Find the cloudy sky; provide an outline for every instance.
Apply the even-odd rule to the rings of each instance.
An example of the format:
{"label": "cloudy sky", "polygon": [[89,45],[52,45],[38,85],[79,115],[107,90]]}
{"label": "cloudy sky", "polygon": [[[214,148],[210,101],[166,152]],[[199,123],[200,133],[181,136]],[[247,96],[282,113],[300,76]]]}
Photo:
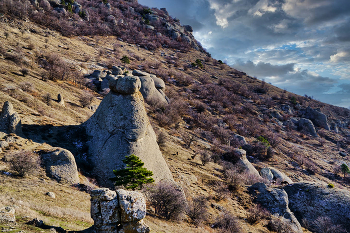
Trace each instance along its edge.
{"label": "cloudy sky", "polygon": [[301,95],[306,94],[324,102],[350,108],[350,0],[175,0],[139,0],[139,3],[150,7],[167,8],[170,15],[179,19],[182,24],[191,24],[194,29],[194,35],[211,54],[214,58],[222,60],[237,69],[277,86]]}

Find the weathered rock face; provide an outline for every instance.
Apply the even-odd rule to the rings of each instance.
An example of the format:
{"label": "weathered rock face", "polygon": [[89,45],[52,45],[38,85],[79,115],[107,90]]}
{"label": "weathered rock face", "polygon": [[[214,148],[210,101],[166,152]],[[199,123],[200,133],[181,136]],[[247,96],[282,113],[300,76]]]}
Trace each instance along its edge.
{"label": "weathered rock face", "polygon": [[145,199],[141,193],[133,191],[128,191],[120,189],[115,192],[105,188],[103,189],[96,189],[91,192],[91,216],[94,221],[94,232],[102,232],[109,233],[107,232],[122,233],[146,233],[150,232],[149,227],[142,222],[146,215],[146,203]]}
{"label": "weathered rock face", "polygon": [[301,130],[304,130],[312,135],[312,136],[317,137],[319,136],[317,134],[315,128],[311,120],[303,118],[301,118],[298,123],[299,125],[299,127],[297,127]]}
{"label": "weathered rock face", "polygon": [[327,116],[321,112],[315,109],[313,109],[309,107],[307,107],[305,113],[305,117],[311,120],[317,127],[321,127],[327,130],[330,130],[330,128],[328,123]]}
{"label": "weathered rock face", "polygon": [[45,153],[44,152],[41,156],[43,161],[46,168],[47,173],[52,177],[59,181],[64,182],[71,184],[74,184],[79,183],[79,179],[77,167],[74,157],[71,152],[65,149],[59,148],[51,152]]}
{"label": "weathered rock face", "polygon": [[249,191],[254,195],[256,201],[273,214],[277,214],[291,221],[291,225],[295,233],[303,233],[301,226],[297,219],[291,211],[288,206],[289,202],[287,193],[284,190],[276,188],[269,188],[263,183],[257,183],[249,187]]}
{"label": "weathered rock face", "polygon": [[137,156],[145,163],[145,167],[153,172],[153,178],[157,181],[164,179],[173,179],[170,171],[161,153],[158,145],[156,141],[156,136],[147,116],[142,95],[139,91],[140,87],[140,81],[138,77],[119,77],[116,82],[110,82],[110,86],[111,92],[105,97],[92,117],[84,124],[87,133],[91,138],[88,143],[91,156],[92,165],[100,183],[104,185],[113,185],[109,178],[114,177],[113,170],[124,168],[125,164],[121,161],[127,156],[133,154]]}
{"label": "weathered rock face", "polygon": [[22,135],[21,120],[17,112],[14,111],[13,106],[9,101],[6,101],[3,106],[2,111],[0,115],[0,131],[7,133],[14,133],[18,135]]}
{"label": "weathered rock face", "polygon": [[350,192],[345,190],[341,190],[336,188],[329,188],[325,185],[313,183],[296,183],[284,187],[284,189],[287,193],[289,197],[289,207],[294,213],[297,219],[300,221],[303,219],[307,220],[311,227],[313,227],[313,222],[319,217],[323,217],[327,216],[332,220],[333,224],[341,224],[344,229],[350,229]]}
{"label": "weathered rock face", "polygon": [[288,184],[294,183],[293,182],[288,176],[276,169],[271,167],[267,167],[269,168],[265,168],[261,169],[260,174],[262,177],[267,179],[271,181],[276,180],[274,181],[283,182],[288,182]]}
{"label": "weathered rock face", "polygon": [[235,149],[234,153],[235,153],[239,156],[239,160],[238,161],[236,164],[239,166],[248,173],[249,173],[258,177],[260,177],[260,175],[258,171],[255,168],[248,160],[246,157],[246,151],[242,149]]}

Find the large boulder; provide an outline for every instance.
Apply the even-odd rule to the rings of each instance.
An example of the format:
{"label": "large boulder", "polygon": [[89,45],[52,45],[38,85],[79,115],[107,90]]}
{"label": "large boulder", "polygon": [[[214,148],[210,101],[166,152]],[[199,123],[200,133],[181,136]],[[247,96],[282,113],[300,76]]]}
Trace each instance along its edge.
{"label": "large boulder", "polygon": [[49,176],[52,177],[58,181],[71,184],[76,184],[80,182],[76,163],[74,157],[71,152],[65,149],[56,147],[54,151],[47,152],[43,152],[41,155],[44,165]]}
{"label": "large boulder", "polygon": [[164,92],[161,92],[157,90],[155,84],[154,79],[149,76],[142,76],[144,77],[140,77],[141,83],[141,90],[140,90],[145,99],[146,102],[152,105],[159,105],[163,106],[168,104],[167,100],[165,98]]}
{"label": "large boulder", "polygon": [[350,229],[350,191],[333,188],[328,188],[327,185],[316,183],[311,183],[301,182],[299,183],[295,183],[284,187],[284,189],[288,195],[289,199],[289,207],[294,213],[296,217],[299,221],[303,220],[308,222],[311,228],[313,228],[314,221],[319,217],[326,217],[330,218],[333,224],[338,225],[338,224],[342,225],[344,229]]}
{"label": "large boulder", "polygon": [[156,136],[150,123],[144,105],[144,101],[142,95],[138,90],[140,87],[140,82],[138,77],[121,77],[116,80],[110,80],[110,93],[107,94],[92,117],[83,124],[90,139],[88,143],[91,156],[91,161],[96,175],[100,184],[113,186],[113,183],[108,179],[114,177],[113,170],[117,169],[121,169],[126,166],[122,161],[125,157],[134,154],[140,158],[145,163],[145,167],[153,172],[153,178],[157,181],[164,179],[173,179],[170,171],[161,153],[158,145],[156,141]]}
{"label": "large boulder", "polygon": [[305,117],[309,119],[318,127],[325,128],[323,129],[330,130],[329,124],[328,123],[327,116],[324,114],[318,109],[312,109],[311,107],[307,107],[305,111]]}
{"label": "large boulder", "polygon": [[14,133],[18,135],[22,135],[21,120],[17,112],[15,112],[12,104],[8,101],[6,101],[3,106],[2,111],[0,114],[0,131],[4,132],[5,133]]}
{"label": "large boulder", "polygon": [[294,182],[286,175],[282,172],[274,168],[270,167],[268,168],[266,168],[270,170],[272,175],[273,175],[273,180],[275,180],[281,182],[288,182],[286,183],[290,184]]}
{"label": "large boulder", "polygon": [[248,173],[257,177],[260,177],[260,175],[259,173],[254,166],[250,163],[246,157],[246,151],[242,149],[234,149],[234,152],[239,159],[238,160],[236,164],[238,166],[244,171]]}
{"label": "large boulder", "polygon": [[141,193],[133,191],[128,191],[120,189],[115,192],[105,188],[93,190],[91,193],[91,216],[94,221],[94,231],[98,232],[137,233],[146,233],[150,232],[149,227],[142,222],[146,215],[146,202],[144,197]]}
{"label": "large boulder", "polygon": [[316,130],[311,120],[305,118],[301,118],[298,123],[299,129],[300,130],[302,130],[306,132],[315,137],[318,137]]}
{"label": "large boulder", "polygon": [[293,232],[298,233],[303,233],[300,223],[289,208],[288,206],[289,202],[287,193],[283,189],[273,188],[269,188],[263,183],[257,183],[249,187],[249,192],[253,195],[254,201],[260,204],[265,208],[273,214],[277,214],[283,217],[291,222],[291,226],[293,230]]}

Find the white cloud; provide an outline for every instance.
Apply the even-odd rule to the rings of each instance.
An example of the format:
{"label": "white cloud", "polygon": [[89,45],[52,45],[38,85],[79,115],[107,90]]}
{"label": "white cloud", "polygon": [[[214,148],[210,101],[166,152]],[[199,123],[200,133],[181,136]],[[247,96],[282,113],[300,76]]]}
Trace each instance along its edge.
{"label": "white cloud", "polygon": [[338,53],[331,56],[330,57],[330,62],[334,62],[335,63],[348,59],[350,59],[350,55],[349,52],[343,51],[342,51],[338,52]]}

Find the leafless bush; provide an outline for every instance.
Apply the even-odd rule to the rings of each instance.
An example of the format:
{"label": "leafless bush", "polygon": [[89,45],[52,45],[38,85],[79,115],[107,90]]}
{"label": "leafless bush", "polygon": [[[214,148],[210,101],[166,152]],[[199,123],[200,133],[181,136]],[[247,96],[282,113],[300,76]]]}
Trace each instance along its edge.
{"label": "leafless bush", "polygon": [[201,151],[200,154],[200,158],[203,166],[204,166],[209,162],[211,161],[211,157],[209,153],[210,152],[205,151]]}
{"label": "leafless bush", "polygon": [[10,160],[10,166],[11,170],[16,171],[19,176],[23,177],[31,174],[35,174],[35,173],[39,168],[39,160],[38,156],[29,151],[25,151],[13,155]]}
{"label": "leafless bush", "polygon": [[46,103],[48,105],[52,104],[51,103],[52,97],[50,93],[47,93],[43,95],[43,99],[44,103]]}
{"label": "leafless bush", "polygon": [[235,216],[231,215],[233,214],[229,212],[226,212],[217,217],[216,222],[215,222],[213,227],[219,229],[221,233],[225,233],[240,232],[240,228],[237,220]]}
{"label": "leafless bush", "polygon": [[174,184],[166,181],[160,181],[148,195],[150,204],[155,208],[155,213],[160,216],[164,217],[169,220],[170,219],[180,220],[183,216],[186,211],[187,203],[184,195],[180,187],[178,187]]}
{"label": "leafless bush", "polygon": [[203,222],[207,220],[208,216],[208,210],[207,201],[205,197],[204,196],[200,196],[193,199],[189,203],[187,214],[195,225],[197,226],[202,224]]}
{"label": "leafless bush", "polygon": [[164,131],[162,131],[158,134],[157,141],[160,146],[164,146],[166,144],[167,140],[168,140],[167,135]]}
{"label": "leafless bush", "polygon": [[29,71],[27,68],[22,68],[20,71],[24,77],[25,76],[28,75]]}
{"label": "leafless bush", "polygon": [[248,209],[249,214],[247,218],[248,223],[253,224],[254,224],[261,221],[263,219],[264,219],[268,218],[270,214],[269,213],[268,211],[259,205],[255,205]]}
{"label": "leafless bush", "polygon": [[339,225],[334,225],[329,217],[325,217],[321,216],[317,218],[313,223],[315,227],[315,231],[318,233],[343,233],[347,232]]}
{"label": "leafless bush", "polygon": [[19,84],[19,88],[26,92],[33,92],[34,90],[34,85],[30,82],[22,82]]}
{"label": "leafless bush", "polygon": [[79,97],[79,101],[83,108],[91,104],[93,100],[94,96],[90,93],[88,91],[84,91]]}
{"label": "leafless bush", "polygon": [[278,233],[285,233],[294,232],[293,227],[292,229],[290,220],[285,219],[283,216],[276,215],[272,215],[271,219],[268,224],[267,226],[269,230],[274,231]]}

